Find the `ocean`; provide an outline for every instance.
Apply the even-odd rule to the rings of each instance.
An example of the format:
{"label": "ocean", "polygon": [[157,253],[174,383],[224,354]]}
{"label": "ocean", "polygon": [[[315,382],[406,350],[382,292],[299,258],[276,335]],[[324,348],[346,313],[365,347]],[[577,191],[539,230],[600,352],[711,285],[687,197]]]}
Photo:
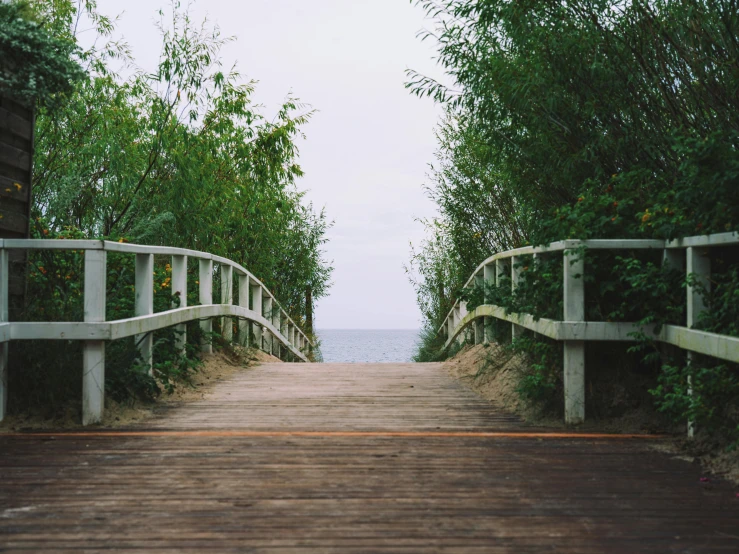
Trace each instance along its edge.
{"label": "ocean", "polygon": [[347,363],[364,362],[390,363],[395,362],[411,362],[416,350],[419,334],[419,330],[369,330],[326,329],[318,331],[324,362],[343,362]]}

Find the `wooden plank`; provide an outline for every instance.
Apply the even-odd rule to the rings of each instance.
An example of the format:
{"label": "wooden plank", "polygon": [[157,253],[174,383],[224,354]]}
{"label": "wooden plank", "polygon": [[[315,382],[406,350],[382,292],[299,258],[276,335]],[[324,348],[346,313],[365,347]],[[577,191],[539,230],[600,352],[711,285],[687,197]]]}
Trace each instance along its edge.
{"label": "wooden plank", "polygon": [[13,113],[19,117],[28,121],[33,121],[33,111],[31,107],[5,96],[0,96],[0,107]]}
{"label": "wooden plank", "polygon": [[33,144],[31,141],[14,134],[6,129],[0,126],[0,143],[2,143],[26,152],[32,153],[33,148]]}
{"label": "wooden plank", "polygon": [[0,106],[0,128],[4,128],[23,139],[30,141],[33,137],[33,124],[31,119],[22,116],[6,108]]}
{"label": "wooden plank", "polygon": [[[531,429],[449,378],[442,364],[269,364],[234,375],[201,401],[167,409],[156,420],[136,428],[138,437],[103,433],[0,436],[0,551],[258,552],[403,553],[674,552],[736,552],[739,509],[732,487],[718,480],[702,484],[699,467],[651,450],[646,442],[617,438],[564,438],[544,433],[531,438],[463,435],[458,430],[508,431],[515,433]],[[195,434],[191,431],[238,429],[317,430],[313,436]],[[374,433],[357,436],[336,432],[350,429],[416,431],[410,436]],[[156,435],[157,430],[183,429],[177,437]]]}
{"label": "wooden plank", "polygon": [[32,157],[30,153],[13,147],[6,144],[0,143],[0,163],[2,163],[25,172],[30,172],[31,168],[31,163]]}
{"label": "wooden plank", "polygon": [[22,170],[7,164],[0,161],[0,175],[19,183],[23,183],[31,181],[31,172],[28,170]]}
{"label": "wooden plank", "polygon": [[[4,176],[0,175],[0,198],[5,199],[10,199],[22,202],[29,202],[30,188],[27,179],[21,180],[17,180]],[[0,206],[3,201],[5,200],[0,200]]]}
{"label": "wooden plank", "polygon": [[2,202],[0,205],[0,230],[7,231],[18,234],[22,236],[26,234],[28,227],[28,219],[25,210],[25,206],[16,204],[11,202]]}

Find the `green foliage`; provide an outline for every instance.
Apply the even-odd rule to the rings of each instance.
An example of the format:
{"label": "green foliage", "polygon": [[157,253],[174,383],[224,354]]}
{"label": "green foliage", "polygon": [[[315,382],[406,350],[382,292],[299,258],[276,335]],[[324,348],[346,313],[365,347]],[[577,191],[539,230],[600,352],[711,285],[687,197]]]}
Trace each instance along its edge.
{"label": "green foliage", "polygon": [[[504,279],[497,288],[460,290],[475,267],[496,251],[572,238],[669,238],[739,230],[739,82],[738,63],[739,12],[733,2],[698,0],[627,2],[608,0],[578,0],[558,3],[545,0],[417,0],[436,25],[423,38],[436,40],[439,62],[449,75],[453,88],[410,71],[407,87],[418,96],[430,96],[445,107],[446,116],[439,126],[437,161],[430,173],[428,191],[439,207],[440,219],[427,227],[430,237],[411,253],[417,272],[413,280],[429,327],[438,329],[454,301],[463,297],[472,308],[484,299],[509,311],[561,319],[562,261],[556,256],[525,260],[518,269],[523,279],[514,292]],[[677,364],[667,361],[666,353],[648,340],[646,331],[668,323],[685,325],[685,277],[650,252],[580,252],[586,263],[586,315],[590,321],[636,321],[645,328],[636,347],[643,359],[628,359],[637,381],[660,377],[674,384]],[[736,333],[738,274],[722,268],[706,297],[711,309],[699,326],[720,333]],[[523,395],[544,403],[559,392],[549,368],[556,368],[554,352],[524,340],[517,349],[529,356],[535,371],[524,380]],[[736,398],[718,395],[733,388],[732,367],[714,366],[717,382],[704,386],[701,406],[736,405]],[[668,385],[654,389],[658,405],[670,394],[683,394],[686,388]],[[686,418],[686,397],[667,411],[677,418]],[[504,343],[507,337],[495,326],[494,334]],[[723,251],[713,262],[733,259]],[[716,426],[716,419],[701,416],[706,425]]]}
{"label": "green foliage", "polygon": [[[247,268],[266,285],[297,324],[305,324],[307,290],[311,290],[311,304],[327,294],[332,268],[324,258],[323,246],[331,223],[323,212],[306,202],[296,183],[303,173],[298,163],[298,143],[313,111],[290,95],[273,117],[266,117],[252,101],[255,82],[245,82],[235,70],[223,71],[219,51],[229,40],[208,24],[196,25],[178,2],[172,2],[170,14],[160,13],[161,55],[156,69],[150,73],[137,69],[125,43],[113,40],[114,22],[98,13],[95,1],[53,0],[28,4],[41,29],[61,45],[58,54],[81,60],[87,73],[63,94],[55,94],[53,109],[43,105],[37,112],[31,232],[35,238],[96,238],[189,248],[228,257]],[[150,377],[136,357],[134,339],[112,342],[107,351],[106,370],[108,394],[115,399],[150,398],[182,381],[197,367],[199,329],[196,322],[188,326],[188,347],[184,358],[175,350],[175,330],[154,333],[154,377]],[[27,319],[53,321],[82,320],[82,253],[33,252],[30,256]],[[19,406],[78,396],[79,348],[69,347],[54,363],[48,347],[19,349],[11,367],[37,368],[15,376],[15,390],[26,389],[29,393],[12,396]],[[106,318],[117,319],[133,316],[134,256],[109,255]],[[154,311],[163,311],[180,300],[171,296],[169,260],[156,259]],[[198,305],[196,261],[188,270],[188,305]],[[93,47],[83,50],[78,47],[78,25],[98,34]],[[125,78],[112,71],[120,65],[130,70]],[[63,385],[53,371],[69,377]],[[56,386],[55,393],[38,383]],[[214,290],[218,290],[218,274],[214,275]]]}
{"label": "green foliage", "polygon": [[561,412],[563,408],[562,393],[563,389],[562,374],[562,351],[560,345],[555,341],[525,331],[512,344],[513,351],[524,354],[527,361],[527,370],[521,377],[518,387],[518,391],[522,398],[537,406],[542,410],[549,412],[556,411]]}
{"label": "green foliage", "polygon": [[80,53],[76,43],[65,37],[55,36],[45,29],[42,23],[36,20],[32,9],[28,2],[0,3],[0,94],[11,96],[23,102],[48,104],[55,95],[72,92],[75,81],[81,80],[84,76],[83,70],[75,59]]}
{"label": "green foliage", "polygon": [[[677,419],[694,421],[698,429],[716,430],[728,438],[733,447],[739,446],[739,364],[724,363],[695,354],[690,361],[667,350],[660,353],[663,363],[658,386],[650,391],[654,396],[659,410]],[[688,282],[703,295],[708,310],[701,313],[696,327],[706,331],[739,336],[739,302],[739,265],[736,253],[726,252],[716,265],[721,269],[711,276],[711,289],[707,290],[697,278],[689,277]],[[654,348],[648,341],[643,341],[647,346]]]}
{"label": "green foliage", "polygon": [[[314,301],[326,294],[332,267],[322,258],[326,232],[331,225],[323,212],[312,209],[294,183],[303,174],[297,162],[297,143],[313,111],[289,97],[272,120],[265,118],[251,102],[254,82],[241,83],[239,73],[220,70],[219,51],[228,40],[221,37],[217,28],[196,25],[175,5],[169,22],[161,21],[162,52],[157,71],[150,73],[136,72],[124,80],[110,71],[112,61],[130,63],[125,45],[114,43],[81,53],[91,69],[88,76],[62,106],[52,113],[42,110],[38,113],[36,167],[34,178],[34,216],[47,218],[50,229],[78,228],[86,237],[124,237],[132,242],[178,246],[206,251],[228,257],[250,269],[276,296],[297,322],[306,314],[305,289],[311,287]],[[60,28],[70,18],[69,3],[58,1],[46,15],[51,28]],[[89,12],[102,41],[113,31],[108,20]]]}
{"label": "green foliage", "polygon": [[442,361],[449,356],[449,352],[444,346],[445,340],[443,336],[438,333],[438,329],[426,327],[420,331],[420,343],[419,350],[412,359],[416,362],[433,362]]}
{"label": "green foliage", "polygon": [[711,360],[698,360],[694,363],[676,362],[663,364],[658,386],[650,392],[655,396],[659,410],[677,420],[691,421],[701,430],[707,430],[720,433],[729,438],[731,447],[739,446],[739,377],[739,372],[736,365],[717,363]]}
{"label": "green foliage", "polygon": [[[153,377],[139,358],[134,338],[111,341],[106,347],[106,393],[111,399],[121,402],[135,399],[146,401],[158,396],[161,390],[171,392],[177,382],[187,382],[191,373],[200,365],[198,354],[201,334],[197,325],[190,325],[188,340],[184,357],[175,348],[176,329],[170,328],[155,332]],[[13,393],[10,398],[12,410],[44,408],[52,416],[55,410],[64,409],[66,401],[79,398],[81,393],[80,383],[81,349],[78,344],[32,342],[29,348],[22,344],[11,349],[11,367],[24,367],[24,372],[11,372]],[[27,289],[27,302],[22,318],[29,321],[83,321],[83,295],[84,251],[31,251],[28,258]],[[134,316],[135,257],[127,254],[108,253],[107,262],[106,320],[122,319]],[[163,259],[156,264],[154,274],[154,310],[159,313],[179,304],[180,298],[171,294],[171,266]],[[49,229],[46,220],[40,218],[35,222],[33,238],[65,240],[83,238],[84,234],[72,227],[57,231]],[[198,305],[197,289],[194,281],[197,277],[197,267],[193,264],[188,276],[188,305]]]}

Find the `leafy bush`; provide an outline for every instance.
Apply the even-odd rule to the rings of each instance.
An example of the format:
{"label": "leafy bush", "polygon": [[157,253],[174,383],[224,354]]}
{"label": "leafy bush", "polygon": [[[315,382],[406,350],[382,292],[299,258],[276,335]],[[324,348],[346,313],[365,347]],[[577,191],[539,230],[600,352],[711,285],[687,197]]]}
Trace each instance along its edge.
{"label": "leafy bush", "polygon": [[[297,145],[314,110],[289,95],[274,117],[266,117],[252,101],[255,83],[244,82],[236,71],[222,72],[220,50],[228,42],[214,26],[194,24],[179,2],[173,2],[169,22],[160,11],[161,56],[154,72],[132,71],[124,78],[113,71],[121,64],[135,67],[126,44],[113,39],[114,22],[98,13],[94,0],[58,0],[7,6],[0,2],[0,86],[12,87],[17,96],[50,95],[54,103],[40,102],[36,120],[31,233],[37,238],[122,240],[203,250],[232,259],[246,267],[269,288],[296,323],[303,325],[315,302],[327,293],[332,267],[324,258],[323,246],[331,223],[323,212],[306,202],[296,183],[301,176]],[[184,379],[196,368],[200,332],[197,323],[188,325],[188,345],[184,358],[175,350],[175,330],[163,330],[154,334],[154,377],[150,376],[137,357],[134,338],[109,343],[106,355],[106,390],[113,399],[150,398]],[[36,406],[59,407],[62,398],[79,398],[80,345],[36,342],[12,346],[12,410]],[[83,252],[30,252],[27,303],[23,318],[33,321],[81,321]],[[108,255],[107,319],[133,316],[134,255]],[[156,258],[154,309],[161,312],[180,299],[172,297],[168,261]],[[34,80],[34,75],[5,73],[10,65],[28,62],[28,71],[38,71],[37,63],[55,47],[49,67],[58,70],[57,81]],[[74,21],[85,21],[96,36],[88,49],[80,49]],[[188,268],[188,305],[197,305],[197,267]],[[7,44],[24,52],[24,59],[5,56]],[[219,290],[219,275],[214,276],[214,290]],[[28,46],[33,42],[40,49],[31,53]],[[84,63],[83,74],[74,59]]]}
{"label": "leafy bush", "polygon": [[23,102],[48,104],[56,94],[72,92],[75,81],[81,80],[85,74],[75,59],[79,53],[79,48],[75,42],[53,35],[40,23],[34,20],[34,15],[27,2],[0,3],[0,94],[11,96]]}
{"label": "leafy bush", "polygon": [[[568,2],[481,0],[421,0],[417,2],[438,25],[425,36],[438,42],[438,59],[451,78],[453,87],[410,71],[407,87],[418,96],[431,96],[447,110],[439,126],[437,159],[430,174],[429,193],[439,207],[440,217],[426,226],[430,236],[412,253],[419,275],[413,279],[422,306],[444,306],[423,313],[436,329],[456,300],[466,299],[471,308],[484,297],[509,311],[561,319],[561,257],[545,256],[534,262],[524,257],[518,267],[522,280],[512,292],[509,281],[489,290],[464,291],[462,286],[478,263],[498,251],[567,239],[671,238],[739,230],[739,73],[724,69],[739,63],[735,40],[739,32],[739,13],[732,4],[693,0],[617,3],[606,0]],[[585,261],[586,315],[590,321],[636,321],[644,327],[629,363],[630,377],[624,376],[630,387],[651,383],[655,402],[679,422],[703,405],[702,423],[719,432],[717,412],[732,425],[736,404],[732,365],[710,363],[713,378],[698,373],[692,399],[687,397],[685,363],[668,360],[670,350],[650,342],[647,332],[667,323],[685,325],[685,275],[661,262],[661,252],[580,252]],[[699,323],[702,329],[735,334],[739,318],[735,308],[739,274],[728,271],[735,254],[716,251],[709,315]],[[523,394],[544,404],[560,394],[553,374],[558,354],[525,339],[518,347],[530,357],[534,372],[525,379]],[[601,349],[601,357],[588,360],[588,367],[608,367],[614,377],[623,375],[608,365],[610,350]]]}

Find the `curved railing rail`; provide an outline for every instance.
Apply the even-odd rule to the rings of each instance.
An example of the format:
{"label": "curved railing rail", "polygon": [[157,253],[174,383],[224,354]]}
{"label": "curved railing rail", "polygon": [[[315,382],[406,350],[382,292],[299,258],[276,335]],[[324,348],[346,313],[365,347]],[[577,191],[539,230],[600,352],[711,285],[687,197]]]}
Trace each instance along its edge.
{"label": "curved railing rail", "polygon": [[[539,247],[526,247],[495,254],[480,264],[464,286],[487,281],[498,284],[502,276],[510,276],[514,290],[520,278],[520,258],[561,253],[563,257],[564,277],[563,281],[564,320],[538,319],[529,314],[508,313],[501,307],[485,303],[468,313],[465,302],[457,301],[449,312],[438,332],[447,336],[446,347],[473,327],[475,345],[490,340],[490,318],[495,318],[512,323],[512,334],[515,339],[518,328],[524,328],[562,342],[564,346],[564,369],[565,422],[575,425],[585,420],[585,341],[635,341],[634,332],[651,333],[636,323],[593,322],[585,320],[584,261],[575,251],[581,248],[596,250],[630,250],[659,249],[663,251],[663,263],[686,271],[696,277],[703,287],[710,290],[711,265],[709,252],[711,248],[739,245],[739,233],[723,233],[671,240],[566,240]],[[733,362],[739,362],[739,338],[691,329],[705,309],[703,298],[695,286],[687,286],[687,326],[664,325],[658,334],[651,332],[653,338],[688,351],[688,355],[697,353]]]}
{"label": "curved railing rail", "polygon": [[[201,348],[205,352],[211,352],[210,335],[213,317],[240,318],[236,340],[245,345],[251,334],[257,347],[270,353],[289,353],[299,360],[308,361],[303,351],[311,344],[309,339],[261,282],[242,266],[226,258],[194,250],[93,240],[0,239],[0,422],[4,417],[7,404],[8,342],[14,340],[46,339],[51,340],[83,340],[83,424],[97,423],[102,419],[104,401],[105,341],[137,336],[137,347],[142,359],[152,368],[153,331],[173,326],[178,327],[177,348],[184,350],[186,339],[185,322],[200,320],[200,327],[205,333]],[[84,322],[8,322],[9,250],[27,250],[84,251]],[[105,319],[106,300],[107,252],[135,254],[135,317],[109,321]],[[180,296],[179,306],[163,312],[154,313],[154,255],[172,257],[171,294]],[[187,306],[187,258],[199,259],[199,306]],[[213,304],[213,264],[218,264],[221,274],[220,304]],[[223,339],[233,341],[233,325],[222,325]],[[234,272],[238,279],[238,300],[234,305]]]}

